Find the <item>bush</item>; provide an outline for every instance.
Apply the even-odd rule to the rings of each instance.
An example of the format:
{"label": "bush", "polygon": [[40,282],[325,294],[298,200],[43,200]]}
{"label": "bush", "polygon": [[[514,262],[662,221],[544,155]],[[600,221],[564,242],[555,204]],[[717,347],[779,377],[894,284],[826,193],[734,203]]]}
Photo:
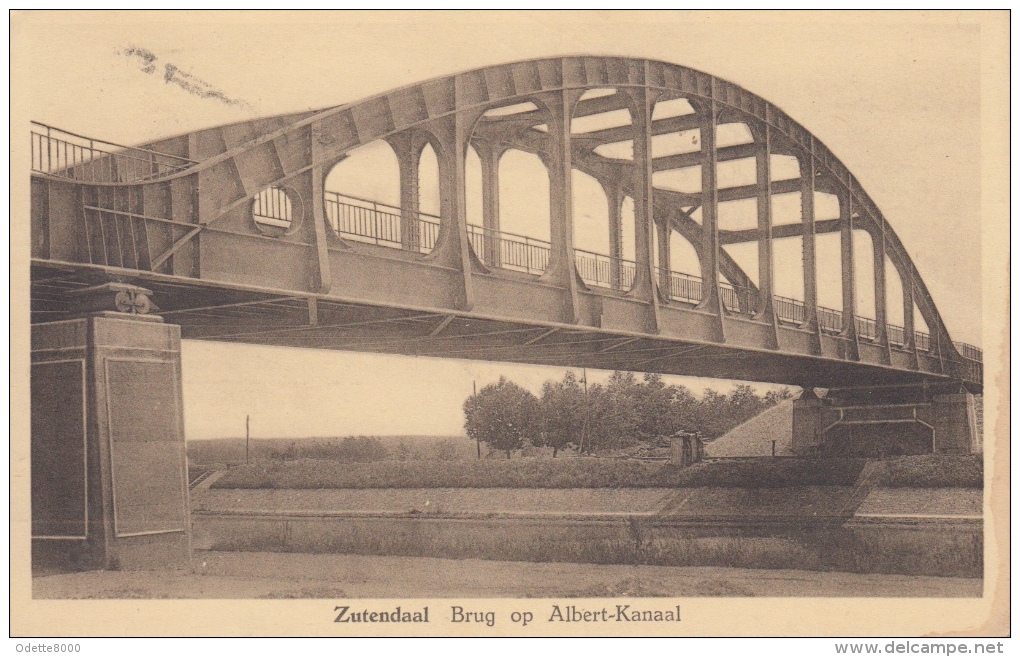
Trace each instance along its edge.
{"label": "bush", "polygon": [[983,488],[983,457],[980,453],[973,455],[921,455],[900,457],[879,462],[871,479],[872,485],[894,488],[904,487],[923,488]]}

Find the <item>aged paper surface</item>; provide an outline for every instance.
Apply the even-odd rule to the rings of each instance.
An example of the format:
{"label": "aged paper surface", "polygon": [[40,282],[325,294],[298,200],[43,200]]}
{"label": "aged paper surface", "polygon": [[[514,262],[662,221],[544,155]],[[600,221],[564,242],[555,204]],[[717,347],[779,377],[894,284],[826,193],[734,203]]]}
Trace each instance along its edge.
{"label": "aged paper surface", "polygon": [[[12,16],[11,303],[12,320],[11,545],[11,631],[13,636],[275,635],[864,636],[1000,636],[1008,631],[1009,534],[1008,317],[1008,12],[565,12],[287,13],[235,12],[17,12]],[[29,222],[30,120],[129,145],[247,120],[342,105],[430,79],[503,63],[577,54],[659,60],[706,72],[762,96],[807,128],[847,165],[899,234],[955,338],[984,349],[984,574],[982,596],[925,598],[753,597],[509,599],[497,593],[475,600],[444,597],[337,600],[331,595],[292,600],[47,600],[32,598],[29,494]],[[673,624],[546,623],[554,604],[599,609],[619,603],[680,612],[683,621]],[[348,603],[371,610],[430,608],[433,615],[428,625],[338,625],[334,608]],[[213,384],[185,385],[185,400],[209,415],[233,413],[247,401],[216,396]],[[452,623],[450,609],[494,613],[494,625]],[[284,394],[316,396],[318,383],[310,377]],[[372,378],[370,360],[350,376]],[[512,620],[526,615],[539,621],[526,626]],[[777,255],[777,278],[787,275]]]}

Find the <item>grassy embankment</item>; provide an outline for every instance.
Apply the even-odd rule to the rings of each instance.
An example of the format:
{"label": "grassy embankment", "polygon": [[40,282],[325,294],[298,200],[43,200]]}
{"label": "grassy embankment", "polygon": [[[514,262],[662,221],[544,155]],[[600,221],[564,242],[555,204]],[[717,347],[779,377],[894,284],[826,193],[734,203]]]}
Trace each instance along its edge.
{"label": "grassy embankment", "polygon": [[[548,459],[428,461],[388,461],[353,463],[307,459],[283,462],[265,462],[235,467],[214,484],[214,488],[271,489],[384,488],[591,488],[716,487],[779,488],[793,486],[853,486],[867,461],[863,459],[805,459],[783,458],[703,462],[688,468],[680,468],[657,462],[576,458],[572,459]],[[982,455],[956,456],[927,455],[895,458],[877,462],[869,479],[870,486],[933,488],[948,487],[981,488],[983,480]]]}

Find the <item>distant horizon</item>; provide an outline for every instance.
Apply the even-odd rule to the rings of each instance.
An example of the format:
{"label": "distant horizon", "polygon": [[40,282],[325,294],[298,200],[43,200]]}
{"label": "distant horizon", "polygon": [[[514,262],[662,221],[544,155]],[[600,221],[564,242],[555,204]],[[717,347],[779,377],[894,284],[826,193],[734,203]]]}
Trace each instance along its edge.
{"label": "distant horizon", "polygon": [[[458,435],[448,434],[363,434],[326,435],[304,436],[251,436],[249,440],[303,440],[357,438],[422,439],[446,438],[451,439],[471,439],[465,434]],[[221,440],[246,440],[245,436],[230,436],[194,438],[184,439],[191,442]]]}

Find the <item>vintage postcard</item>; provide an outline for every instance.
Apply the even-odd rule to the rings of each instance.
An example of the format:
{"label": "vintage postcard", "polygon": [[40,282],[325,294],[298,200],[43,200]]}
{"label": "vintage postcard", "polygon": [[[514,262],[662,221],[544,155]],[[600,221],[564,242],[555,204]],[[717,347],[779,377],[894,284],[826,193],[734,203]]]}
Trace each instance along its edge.
{"label": "vintage postcard", "polygon": [[19,11],[11,15],[11,636],[578,636],[995,637],[1009,634],[1008,217],[1008,12],[149,12]]}

